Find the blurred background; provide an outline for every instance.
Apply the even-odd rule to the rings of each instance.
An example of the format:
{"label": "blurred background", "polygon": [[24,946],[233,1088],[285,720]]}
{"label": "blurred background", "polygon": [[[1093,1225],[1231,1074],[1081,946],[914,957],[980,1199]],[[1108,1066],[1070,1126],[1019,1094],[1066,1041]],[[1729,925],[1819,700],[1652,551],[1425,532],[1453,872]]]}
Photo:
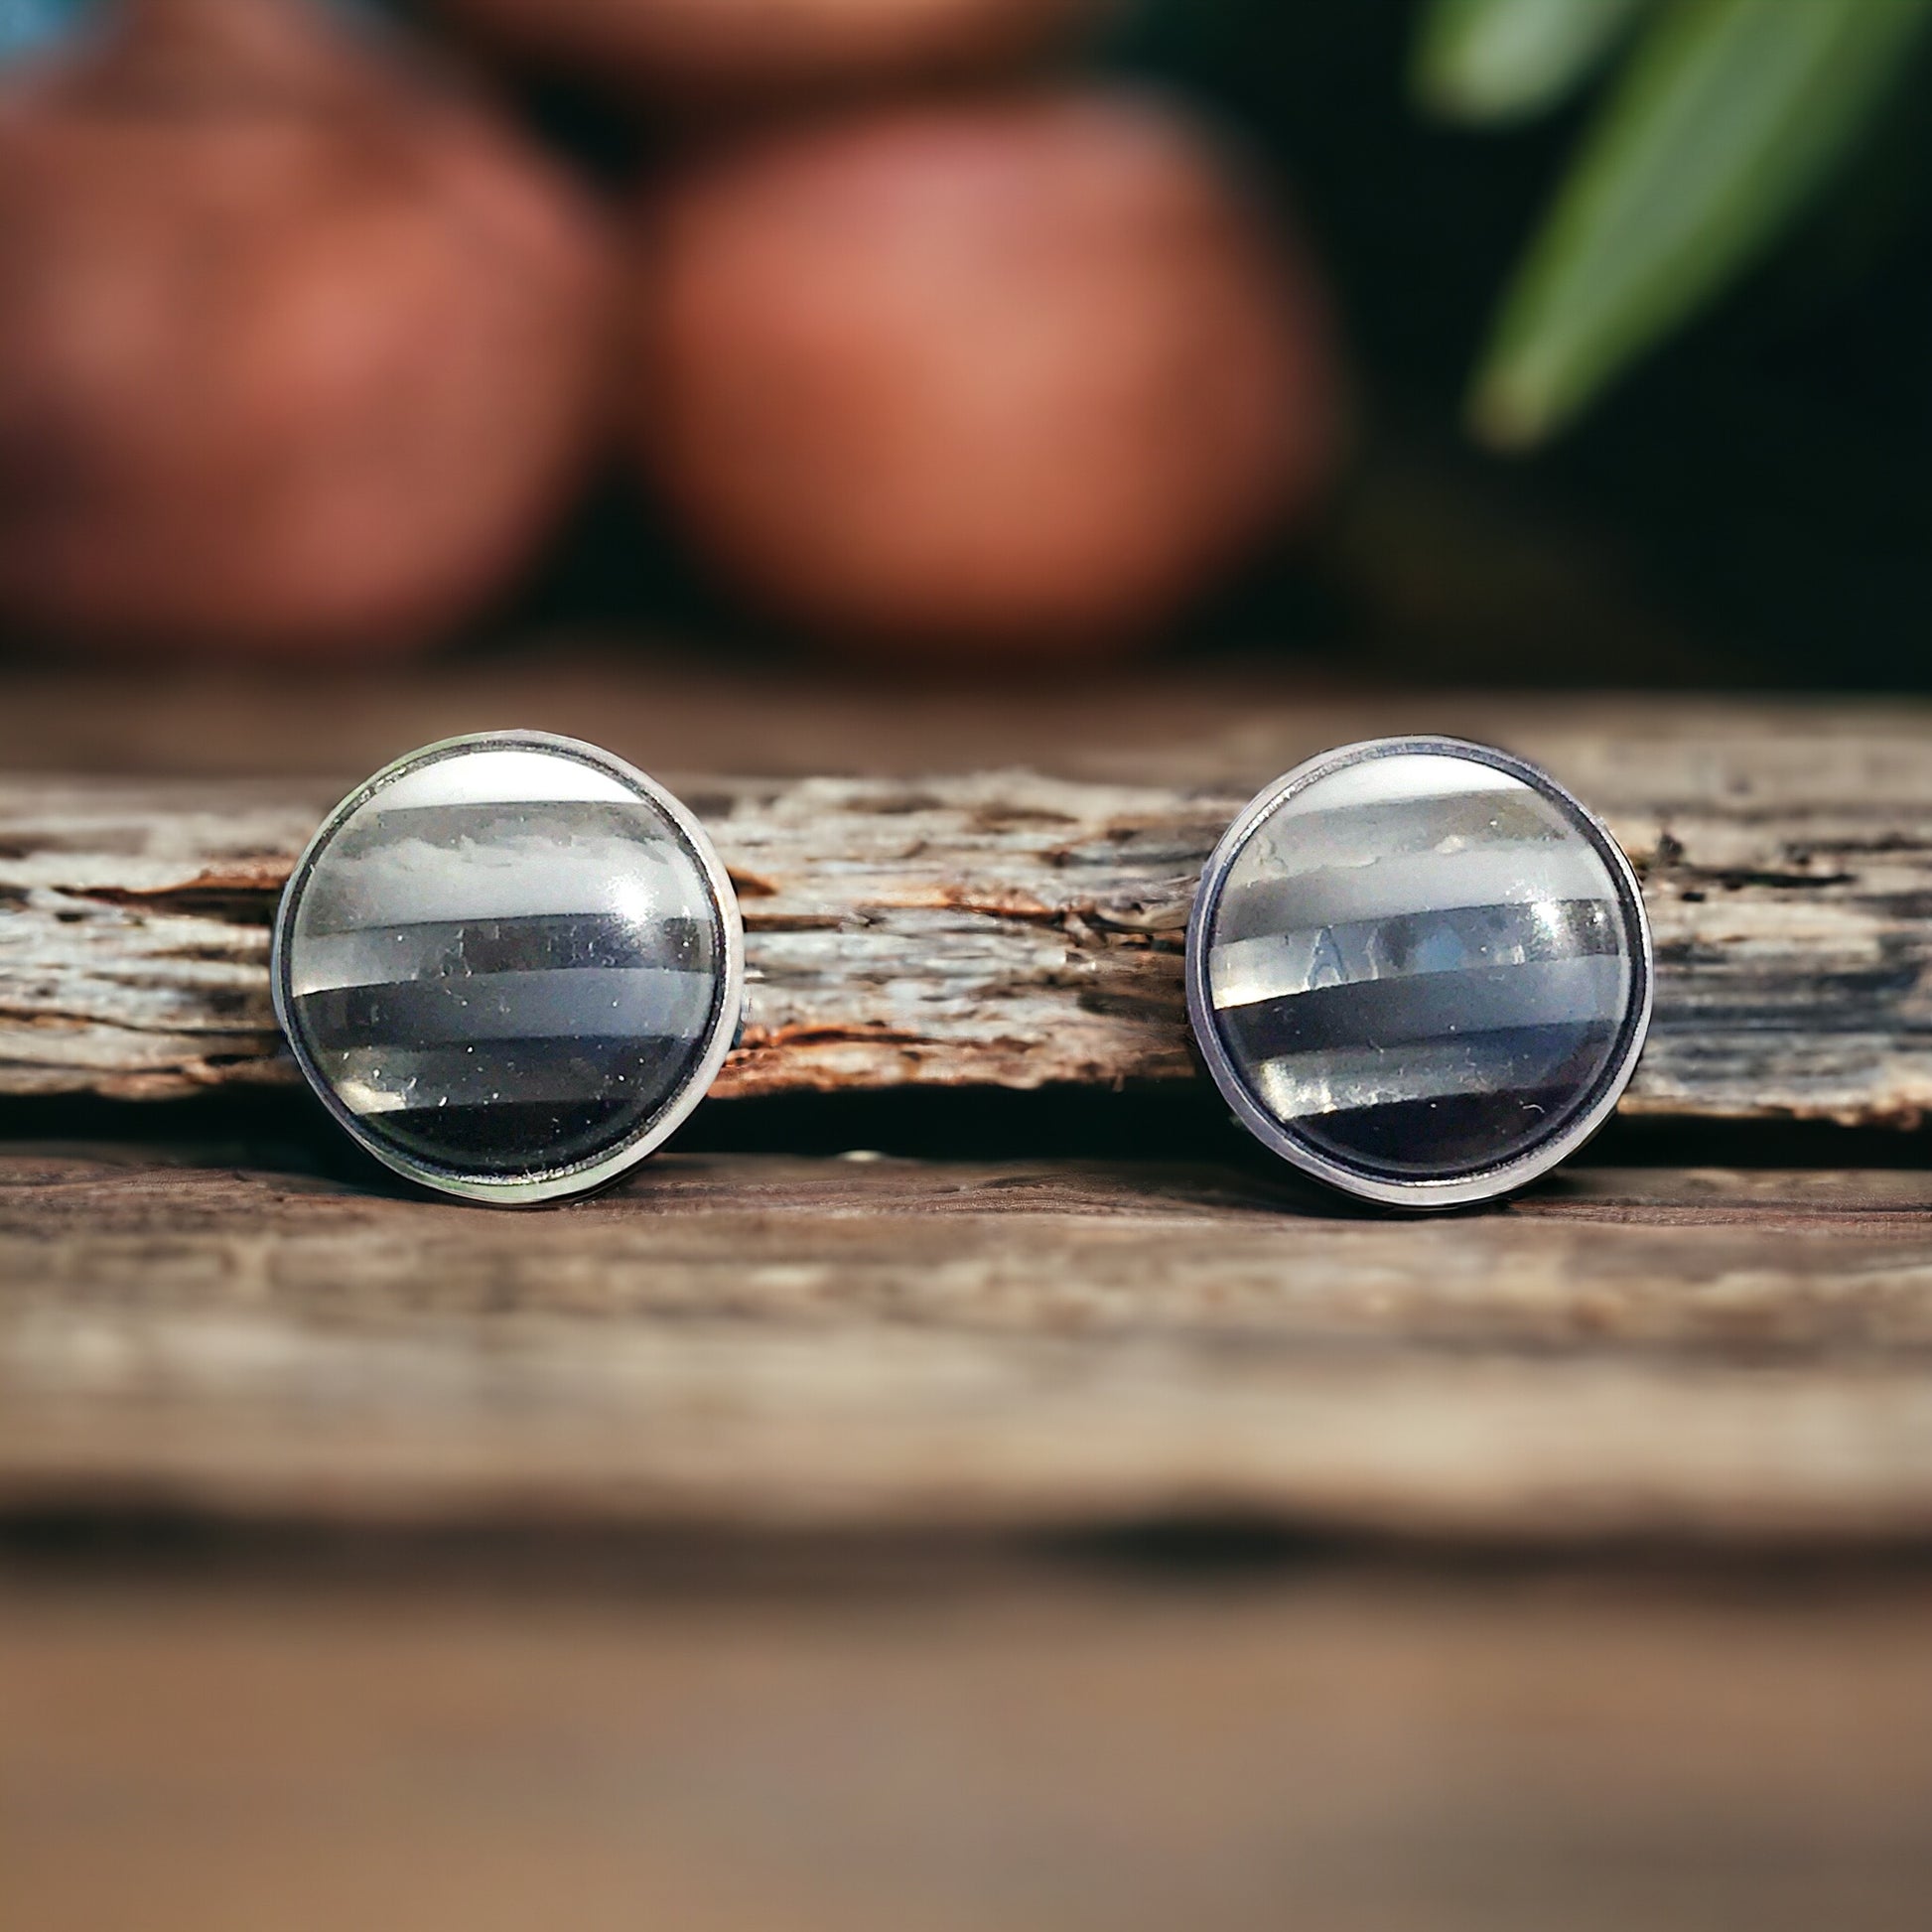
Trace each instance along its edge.
{"label": "blurred background", "polygon": [[[1828,729],[1823,694],[1932,688],[1932,0],[0,0],[0,766],[27,830],[0,915],[139,839],[146,774],[343,781],[446,730],[558,724],[667,770],[801,774],[1021,764],[1090,736],[1109,777],[1195,785],[1265,683],[1275,723],[1369,690],[1454,720],[1442,688],[1574,691],[1547,711],[1581,744],[1610,715],[1587,691],[1717,692],[1629,705],[1616,733]],[[928,1318],[1026,1369],[1042,1407],[1157,1355],[1185,1282],[1099,1320],[1091,1282],[1030,1319],[1010,1277],[967,1267],[998,1202],[1055,1264],[1131,1163],[1189,1162],[1187,1187],[1302,1239],[1208,1102],[1092,1090],[790,1096],[709,1108],[665,1167],[707,1195],[668,1242],[640,1189],[628,1248],[521,1301],[438,1214],[358,1169],[304,1096],[227,1087],[170,1101],[21,1098],[0,1111],[0,1279],[12,1367],[81,1393],[0,1421],[0,1926],[258,1932],[265,1926],[1109,1927],[1516,1928],[1922,1927],[1932,1886],[1932,1575],[1907,1516],[1926,1464],[1923,1134],[1691,1121],[1613,1160],[1729,1174],[1678,1202],[1609,1190],[1494,1280],[1466,1256],[1432,1303],[1409,1228],[1325,1223],[1365,1285],[1301,1350],[1323,1371],[1373,1356],[1529,1386],[1556,1359],[1652,1374],[1697,1422],[1672,1442],[1630,1412],[1656,1544],[1593,1541],[1587,1483],[1577,1522],[1455,1537],[1189,1518],[1146,1524],[972,1531],[677,1518],[615,1466],[574,1494],[527,1467],[505,1477],[513,1521],[435,1520],[435,1481],[385,1514],[356,1489],[362,1414],[450,1453],[418,1392],[475,1377],[475,1449],[573,1441],[575,1386],[543,1350],[622,1355],[650,1407],[659,1351],[719,1346],[669,1458],[689,1473],[800,1374],[792,1351],[851,1345],[835,1385],[914,1406],[895,1367]],[[262,969],[275,852],[163,894],[109,884],[34,985],[0,1027],[73,1026],[68,970],[110,984],[121,1034],[162,1031],[117,909],[230,919],[231,952],[161,936],[269,1039]],[[1735,1547],[1671,1516],[1674,1457],[1779,1480],[1763,1442],[1787,1416],[1829,1478],[1830,1534],[1779,1545],[1739,1502]],[[1905,862],[1850,905],[1834,1025],[1894,1043],[1925,1029]],[[1861,706],[1825,829],[1867,855],[1925,842],[1916,712]],[[149,1449],[194,1443],[203,1403],[250,1444],[186,1502],[91,1433],[126,1391],[159,1398]],[[885,1198],[925,1174],[964,1256],[968,1289],[866,1271]],[[676,1242],[756,1247],[781,1317],[641,1293]],[[1842,1271],[1769,1298],[1762,1249],[1722,1245],[1751,1214],[1806,1264],[1849,1228]],[[1384,1413],[1329,1400],[1345,1442],[1436,1451],[1400,1377]],[[1188,1344],[1235,1386],[1252,1366],[1243,1276]],[[280,1458],[336,1429],[347,1448],[291,1521],[272,1514]],[[1864,1528],[1849,1425],[1874,1387],[1871,1428],[1902,1477]],[[1760,887],[1810,914],[1841,883],[1794,834]],[[1793,1404],[1709,1419],[1698,1393],[1730,1377]],[[281,1359],[264,1334],[317,1380],[279,1410],[250,1394]],[[1740,1029],[1756,995],[1718,955],[1709,996]],[[1503,1314],[1487,1355],[1456,1323],[1487,1292]],[[1722,938],[1761,952],[1776,923],[1753,901]],[[72,1469],[109,1472],[86,1507],[46,1503]],[[1611,1222],[1636,1287],[1589,1272]],[[813,1409],[770,1452],[811,1464]]]}
{"label": "blurred background", "polygon": [[857,660],[879,675],[1089,673],[1131,659],[1252,653],[1339,681],[1918,688],[1924,670],[1932,185],[1918,0],[9,0],[0,5],[0,625],[16,658],[340,662],[641,635],[721,661]]}

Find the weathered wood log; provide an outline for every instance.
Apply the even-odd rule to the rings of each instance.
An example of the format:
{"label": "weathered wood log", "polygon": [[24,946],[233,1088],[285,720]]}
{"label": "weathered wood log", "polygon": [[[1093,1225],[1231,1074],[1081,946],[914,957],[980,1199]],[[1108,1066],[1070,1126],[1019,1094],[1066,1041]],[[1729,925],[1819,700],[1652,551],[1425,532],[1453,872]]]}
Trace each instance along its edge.
{"label": "weathered wood log", "polygon": [[[1098,1085],[1189,1078],[1178,970],[1186,909],[1200,861],[1247,790],[1313,747],[1423,718],[1538,757],[1604,813],[1642,872],[1659,947],[1658,1020],[1626,1110],[1687,1117],[1781,1117],[1915,1126],[1932,1103],[1932,736],[1915,717],[1736,705],[1696,711],[1411,700],[1395,714],[1349,706],[1198,715],[1168,754],[1128,733],[1110,749],[1070,742],[1061,763],[1162,770],[1161,784],[1002,770],[901,777],[706,778],[659,768],[706,817],[740,885],[749,933],[751,1028],[717,1086],[723,1096],[914,1084]],[[290,863],[340,782],[16,778],[0,784],[0,1093],[155,1096],[291,1077],[272,1029],[264,968],[273,901]],[[891,747],[888,714],[867,714],[866,739]]]}
{"label": "weathered wood log", "polygon": [[616,1194],[541,1215],[494,1215],[287,1173],[99,1152],[17,1149],[0,1156],[0,1511],[125,1506],[353,1521],[604,1521],[727,1527],[1036,1527],[1198,1515],[1432,1536],[1921,1539],[1932,1526],[1932,1180],[1918,1172],[1809,1174],[1573,1169],[1502,1212],[1422,1223],[1320,1218],[1269,1173],[1139,1163],[944,1164],[668,1155]]}
{"label": "weathered wood log", "polygon": [[[0,1149],[0,1512],[156,1503],[252,1516],[1002,1528],[1227,1514],[1445,1537],[1668,1536],[1923,1539],[1932,1522],[1932,1189],[1922,1175],[1624,1174],[1575,1168],[1504,1212],[1421,1226],[1314,1216],[1285,1178],[1207,1169],[662,1159],[617,1195],[538,1217],[494,1216],[180,1150],[137,1158]],[[403,707],[321,707],[317,751],[225,686],[203,694],[236,737],[210,749],[179,709],[1,703],[0,1094],[169,1095],[286,1078],[265,997],[269,918],[292,856],[356,767],[452,728],[513,721],[594,735],[668,779],[710,822],[739,882],[750,931],[752,1026],[720,1088],[741,1095],[907,1085],[1177,1082],[1191,1078],[1179,1001],[1180,932],[1201,856],[1253,786],[1316,748],[1387,729],[1442,729],[1505,744],[1543,761],[1602,810],[1643,871],[1661,949],[1659,1025],[1630,1106],[1653,1113],[1916,1123],[1932,1094],[1932,738],[1920,713],[1760,705],[1561,705],[1417,698],[1348,706],[1185,694],[1043,699],[1015,725],[945,716],[952,700],[724,703],[599,703],[592,683],[553,708],[480,672],[493,715],[452,715],[429,682]],[[78,757],[105,720],[155,772],[106,780],[25,772]],[[749,777],[688,776],[720,768],[740,724]]]}

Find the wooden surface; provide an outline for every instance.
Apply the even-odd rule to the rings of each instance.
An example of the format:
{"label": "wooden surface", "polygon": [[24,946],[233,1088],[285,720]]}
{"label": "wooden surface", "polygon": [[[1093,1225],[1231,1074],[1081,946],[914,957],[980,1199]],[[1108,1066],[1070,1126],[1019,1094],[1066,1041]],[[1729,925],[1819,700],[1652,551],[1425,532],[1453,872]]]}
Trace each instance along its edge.
{"label": "wooden surface", "polygon": [[1228,1519],[1448,1540],[1569,1542],[1610,1538],[1899,1543],[1932,1529],[1932,1177],[1913,1170],[1836,1173],[1575,1168],[1503,1211],[1421,1222],[1339,1218],[1259,1169],[1133,1162],[951,1163],[672,1154],[616,1194],[561,1210],[508,1216],[193,1153],[14,1147],[0,1162],[0,1511],[174,1509],[250,1520],[584,1522],[759,1529],[1005,1529]]}
{"label": "wooden surface", "polygon": [[[484,721],[586,732],[664,776],[706,816],[740,885],[749,932],[752,1025],[717,1089],[728,1096],[905,1085],[1097,1086],[1192,1079],[1181,1009],[1178,951],[1199,862],[1248,792],[1312,750],[1387,729],[1439,729],[1505,744],[1544,762],[1604,814],[1642,871],[1660,952],[1657,1023],[1626,1110],[1681,1118],[1784,1117],[1911,1127],[1932,1098],[1932,738],[1923,709],[1729,700],[1325,699],[1214,677],[990,700],[940,692],[825,699],[778,680],[652,681],[567,666],[543,675],[480,667],[474,678],[262,691],[18,680],[1,690],[0,907],[0,1095],[86,1092],[139,1098],[293,1077],[274,1035],[264,977],[268,922],[292,855],[345,784],[414,742]],[[52,759],[150,767],[148,778],[53,776]],[[306,770],[329,759],[334,777],[221,778],[216,770]]]}
{"label": "wooden surface", "polygon": [[[1915,1126],[1927,1101],[1932,742],[1922,707],[1322,695],[1251,666],[1010,694],[844,692],[778,669],[703,674],[562,656],[523,669],[484,661],[370,682],[0,675],[0,1923],[41,1932],[670,1925],[708,1932],[1318,1926],[1324,1932],[1918,1931],[1932,1890],[1932,1178],[1915,1136],[1787,1135],[1828,1166],[1692,1166],[1725,1114]],[[1662,950],[1660,1026],[1631,1104],[1680,1125],[1619,1133],[1508,1207],[1422,1223],[1355,1216],[1296,1186],[1184,1095],[1175,943],[1193,868],[1236,799],[1323,746],[1391,729],[1461,732],[1538,757],[1601,808],[1643,866]],[[728,1091],[806,1095],[789,1111],[715,1107],[619,1192],[557,1211],[494,1214],[411,1196],[352,1159],[276,1080],[263,978],[268,913],[290,854],[344,783],[421,741],[507,724],[592,736],[678,783],[710,816],[745,886],[758,1004]],[[889,1103],[811,1096],[896,1082],[975,1153],[937,1161],[839,1155]],[[721,1121],[759,1122],[773,1153],[692,1151]],[[985,1100],[947,1087],[1037,1081],[1090,1091]],[[191,1092],[199,1108],[98,1106]]]}
{"label": "wooden surface", "polygon": [[[1346,1218],[1221,1137],[1190,1070],[1179,1009],[1179,935],[1199,859],[1250,788],[1320,747],[1382,730],[1433,729],[1499,741],[1546,762],[1604,812],[1643,870],[1661,950],[1658,1024],[1629,1107],[1682,1122],[1746,1115],[1914,1126],[1932,1086],[1932,739],[1923,710],[1757,701],[1325,697],[1229,667],[1015,693],[827,691],[796,673],[698,675],[560,658],[555,664],[287,686],[44,677],[0,684],[0,1504],[13,1511],[173,1507],[247,1518],[979,1529],[1229,1517],[1439,1539],[1916,1540],[1932,1527],[1932,1183],[1913,1166],[1818,1173],[1577,1167],[1506,1210],[1426,1224]],[[843,1119],[809,1098],[788,1119],[795,1155],[673,1155],[607,1199],[536,1217],[487,1216],[246,1142],[200,1154],[156,1129],[138,1148],[50,1147],[36,1110],[55,1096],[220,1095],[281,1080],[263,975],[273,898],[294,852],[344,781],[415,741],[509,722],[588,733],[670,778],[712,822],[743,891],[754,980],[750,1031],[719,1087],[726,1097],[907,1088],[1089,1089],[1088,1132],[1124,1086],[1175,1096],[1165,1147],[1202,1132],[1193,1160],[1007,1159],[996,1130],[956,1162],[837,1161]]]}
{"label": "wooden surface", "polygon": [[327,1573],[221,1584],[134,1575],[18,1575],[0,1589],[0,1912],[20,1932],[328,1932],[372,1925],[436,1932],[671,1927],[687,1932],[1274,1932],[1288,1924],[1334,1932],[1921,1932],[1932,1887],[1932,1591],[1922,1575],[1825,1581],[1802,1573],[1696,1579],[1376,1571],[1292,1564],[1212,1581],[1103,1569],[712,1587],[595,1568],[572,1587],[569,1553],[535,1547],[512,1572],[470,1568],[418,1586],[332,1581]]}

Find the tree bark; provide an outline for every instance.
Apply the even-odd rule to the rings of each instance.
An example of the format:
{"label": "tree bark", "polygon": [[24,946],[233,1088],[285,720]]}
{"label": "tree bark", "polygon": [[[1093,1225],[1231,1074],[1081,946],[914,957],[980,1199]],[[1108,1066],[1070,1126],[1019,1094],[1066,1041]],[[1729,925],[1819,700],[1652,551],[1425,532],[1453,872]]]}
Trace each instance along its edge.
{"label": "tree bark", "polygon": [[[738,884],[748,930],[750,1028],[716,1088],[721,1097],[918,1085],[1117,1086],[1192,1078],[1179,976],[1186,909],[1202,859],[1252,787],[1308,745],[1365,722],[1352,713],[1297,719],[1297,738],[1194,746],[1191,777],[1146,784],[1000,769],[905,777],[725,778],[666,774],[711,827]],[[1659,950],[1657,1021],[1626,1111],[1684,1118],[1785,1118],[1912,1127],[1932,1098],[1932,739],[1916,728],[1729,707],[1730,731],[1660,737],[1654,710],[1507,709],[1492,722],[1603,812],[1641,872]],[[273,1031],[265,965],[275,899],[292,862],[341,782],[17,777],[0,784],[0,1094],[169,1095],[293,1077]]]}

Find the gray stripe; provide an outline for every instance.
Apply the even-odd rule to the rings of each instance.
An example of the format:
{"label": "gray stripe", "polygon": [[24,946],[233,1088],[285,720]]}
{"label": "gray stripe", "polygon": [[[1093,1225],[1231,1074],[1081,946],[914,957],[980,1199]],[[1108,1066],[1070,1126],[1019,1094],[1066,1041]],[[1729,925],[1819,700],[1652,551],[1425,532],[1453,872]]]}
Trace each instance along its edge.
{"label": "gray stripe", "polygon": [[708,1023],[716,981],[712,975],[641,966],[637,968],[577,968],[498,973],[338,989],[300,996],[296,1007],[305,1030],[342,1044],[472,1042],[634,1036],[695,1038]]}
{"label": "gray stripe", "polygon": [[298,996],[334,989],[517,971],[655,966],[687,971],[711,971],[714,943],[711,925],[693,920],[638,922],[608,912],[511,919],[483,918],[402,924],[307,936],[290,970],[290,991]]}
{"label": "gray stripe", "polygon": [[1325,866],[1286,879],[1271,874],[1259,883],[1226,889],[1216,909],[1215,938],[1222,944],[1266,935],[1471,906],[1529,904],[1539,900],[1614,899],[1605,866],[1592,847],[1579,840],[1570,844],[1500,845],[1377,861],[1359,866]]}

